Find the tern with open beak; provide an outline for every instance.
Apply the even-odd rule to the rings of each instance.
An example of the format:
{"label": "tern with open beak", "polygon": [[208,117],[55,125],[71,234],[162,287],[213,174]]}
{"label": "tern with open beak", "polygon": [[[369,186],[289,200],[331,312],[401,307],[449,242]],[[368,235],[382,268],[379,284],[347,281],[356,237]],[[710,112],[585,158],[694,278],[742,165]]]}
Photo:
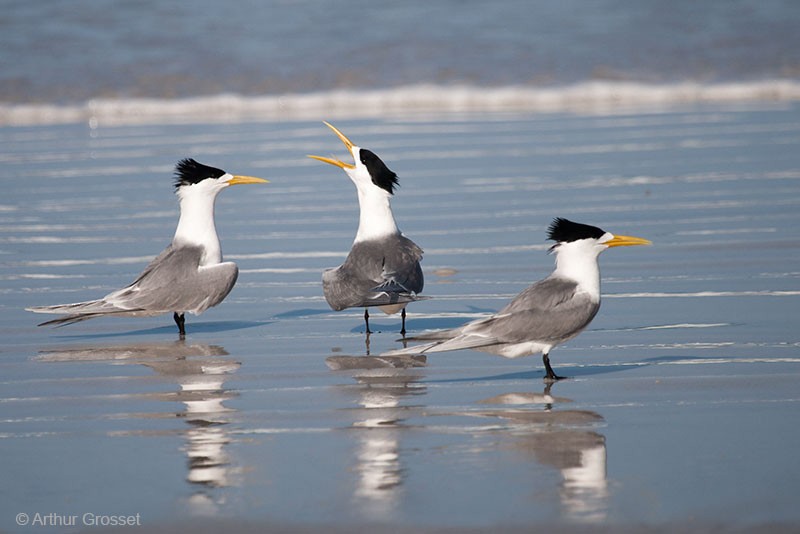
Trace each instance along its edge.
{"label": "tern with open beak", "polygon": [[354,160],[353,165],[336,159],[316,156],[309,157],[341,168],[356,186],[360,210],[359,226],[351,249],[344,263],[337,268],[326,270],[322,275],[324,296],[332,309],[337,311],[355,307],[365,307],[366,334],[370,333],[368,308],[377,306],[387,314],[401,312],[401,334],[405,335],[406,304],[422,298],[418,295],[422,290],[425,282],[420,264],[423,252],[415,243],[403,235],[398,228],[391,209],[390,200],[398,183],[397,177],[373,151],[357,146],[331,124],[325,122],[344,144]]}

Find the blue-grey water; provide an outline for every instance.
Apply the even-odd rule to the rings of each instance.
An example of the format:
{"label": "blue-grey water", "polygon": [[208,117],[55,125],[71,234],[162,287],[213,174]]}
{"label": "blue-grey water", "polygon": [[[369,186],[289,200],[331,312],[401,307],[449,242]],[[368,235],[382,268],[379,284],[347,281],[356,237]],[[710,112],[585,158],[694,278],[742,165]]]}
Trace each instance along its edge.
{"label": "blue-grey water", "polygon": [[[0,528],[22,532],[41,530],[15,524],[18,515],[138,514],[146,528],[201,520],[202,524],[348,528],[372,525],[427,528],[609,525],[677,529],[800,524],[796,502],[800,348],[796,316],[800,305],[800,155],[800,105],[771,104],[674,108],[670,111],[603,114],[425,114],[336,121],[347,136],[379,153],[401,179],[393,205],[400,227],[425,249],[426,300],[408,307],[410,331],[452,326],[490,313],[553,266],[543,234],[552,217],[561,216],[653,240],[653,246],[609,250],[601,257],[604,302],[589,330],[552,353],[555,369],[572,378],[545,390],[539,357],[508,360],[472,351],[430,355],[424,368],[331,370],[328,366],[398,347],[399,318],[373,314],[375,333],[366,347],[360,310],[332,313],[321,296],[320,271],[343,260],[357,226],[355,190],[342,172],[304,157],[310,153],[344,156],[340,142],[318,121],[90,126],[82,124],[1,128],[5,188],[0,207],[0,455]],[[57,329],[34,326],[43,317],[23,311],[26,306],[91,299],[128,283],[171,238],[178,215],[170,177],[175,160],[187,155],[234,172],[269,178],[270,185],[226,189],[217,201],[217,219],[224,255],[241,267],[240,281],[225,302],[199,317],[188,316],[186,342],[179,342],[171,317],[100,319]]]}
{"label": "blue-grey water", "polygon": [[[96,531],[92,517],[132,517],[148,530],[371,530],[424,529],[671,531],[797,529],[800,343],[800,154],[800,4],[791,1],[683,2],[409,2],[378,6],[367,2],[78,2],[4,2],[0,25],[0,519],[0,530],[18,532]],[[381,156],[401,179],[393,205],[401,229],[425,250],[426,300],[408,307],[410,332],[456,325],[491,313],[553,267],[544,236],[551,219],[560,216],[653,240],[653,246],[610,250],[601,255],[603,306],[588,331],[551,353],[555,370],[572,378],[545,389],[540,357],[508,360],[472,351],[430,355],[426,365],[404,369],[374,368],[373,356],[398,347],[399,317],[373,314],[374,333],[366,343],[360,310],[332,313],[321,295],[320,272],[342,261],[357,229],[356,191],[340,170],[306,158],[307,154],[346,156],[324,119]],[[187,340],[179,341],[171,317],[98,319],[62,328],[35,327],[47,317],[24,312],[24,307],[93,299],[129,283],[171,239],[178,217],[171,170],[184,156],[272,183],[225,190],[217,201],[217,225],[225,258],[240,265],[239,282],[224,303],[199,317],[187,316]]]}
{"label": "blue-grey water", "polygon": [[0,124],[33,124],[98,119],[136,118],[180,114],[184,119],[225,115],[283,117],[318,112],[423,108],[560,110],[578,105],[592,106],[630,102],[686,102],[746,99],[792,100],[800,98],[800,5],[791,0],[743,0],[726,2],[601,0],[597,1],[531,2],[516,0],[489,3],[458,0],[377,3],[358,0],[323,2],[314,0],[217,2],[206,0],[184,3],[106,1],[34,2],[13,0],[4,2],[0,24]]}
{"label": "blue-grey water", "polygon": [[172,98],[228,92],[250,95],[352,88],[391,87],[416,82],[451,84],[457,81],[485,86],[521,84],[567,84],[592,79],[631,80],[661,83],[687,80],[732,81],[795,77],[800,73],[800,7],[792,0],[753,0],[726,2],[600,0],[596,1],[530,2],[515,0],[492,3],[456,0],[378,4],[361,0],[332,3],[313,0],[223,3],[206,0],[182,3],[108,1],[101,6],[90,0],[64,2],[5,1],[0,46],[3,61],[0,100],[42,102],[81,100],[101,96]]}

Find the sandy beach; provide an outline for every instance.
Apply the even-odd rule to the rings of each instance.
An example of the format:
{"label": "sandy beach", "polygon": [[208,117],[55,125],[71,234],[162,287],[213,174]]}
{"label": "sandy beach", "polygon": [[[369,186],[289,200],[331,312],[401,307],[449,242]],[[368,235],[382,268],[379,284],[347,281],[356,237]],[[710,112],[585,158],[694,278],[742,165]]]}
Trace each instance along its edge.
{"label": "sandy beach", "polygon": [[[798,530],[796,445],[800,439],[800,340],[797,313],[800,308],[800,104],[788,102],[744,102],[568,113],[403,113],[377,117],[126,124],[83,123],[0,127],[5,188],[0,201],[0,454],[5,458],[0,479],[0,529],[11,532],[98,531],[83,515],[138,517],[144,530],[165,531],[178,524],[249,531],[271,526],[296,531],[524,531],[543,525],[555,532]],[[358,223],[355,190],[342,171],[306,158],[307,154],[347,156],[321,119],[329,119],[355,142],[378,153],[400,177],[393,207],[400,228],[424,249],[425,300],[408,306],[409,333],[454,326],[490,314],[553,267],[544,230],[558,216],[650,239],[654,246],[610,250],[601,255],[603,305],[587,331],[550,354],[554,367],[568,378],[546,388],[540,356],[510,360],[466,350],[406,362],[407,367],[380,367],[374,356],[398,347],[399,316],[372,315],[375,332],[366,344],[361,310],[331,311],[321,296],[321,271],[342,263]],[[170,175],[183,156],[272,183],[222,192],[215,213],[224,256],[240,265],[239,281],[225,302],[199,317],[187,316],[187,339],[181,342],[170,317],[97,319],[62,328],[35,327],[44,317],[23,311],[29,306],[89,300],[129,283],[172,238],[178,213]]]}

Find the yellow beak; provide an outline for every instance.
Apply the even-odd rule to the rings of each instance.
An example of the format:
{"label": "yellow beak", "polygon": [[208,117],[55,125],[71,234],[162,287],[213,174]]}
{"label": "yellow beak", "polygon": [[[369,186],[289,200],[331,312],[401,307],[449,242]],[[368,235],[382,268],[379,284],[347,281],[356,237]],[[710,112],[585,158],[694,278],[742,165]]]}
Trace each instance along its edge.
{"label": "yellow beak", "polygon": [[248,184],[265,183],[269,183],[268,180],[263,179],[255,177],[238,175],[234,175],[232,179],[228,183],[229,185]]}
{"label": "yellow beak", "polygon": [[647,239],[631,236],[615,235],[612,239],[604,243],[608,247],[626,246],[643,245],[649,245],[653,243]]}
{"label": "yellow beak", "polygon": [[335,127],[329,123],[325,121],[322,122],[333,131],[345,145],[349,152],[352,152],[352,149],[355,145],[340,131]]}
{"label": "yellow beak", "polygon": [[[352,169],[356,166],[336,159],[312,155],[307,157],[345,169],[345,168]],[[325,125],[329,127],[336,134],[346,147],[352,155],[352,150],[355,145],[340,131],[328,122],[323,121]]]}

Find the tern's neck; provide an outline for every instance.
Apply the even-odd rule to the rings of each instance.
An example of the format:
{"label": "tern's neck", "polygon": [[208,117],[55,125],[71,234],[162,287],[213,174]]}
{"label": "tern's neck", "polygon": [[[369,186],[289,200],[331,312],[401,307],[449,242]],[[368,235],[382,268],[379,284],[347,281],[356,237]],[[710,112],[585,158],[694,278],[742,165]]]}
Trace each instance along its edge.
{"label": "tern's neck", "polygon": [[374,239],[399,233],[390,205],[390,195],[382,190],[371,189],[367,191],[358,190],[358,195],[360,210],[360,215],[359,226],[355,240],[356,242]]}
{"label": "tern's neck", "polygon": [[598,301],[600,297],[600,273],[597,254],[591,253],[584,250],[564,247],[557,252],[556,263],[556,268],[553,274],[555,276],[572,280],[578,283],[579,290],[587,293]]}
{"label": "tern's neck", "polygon": [[204,253],[201,259],[200,266],[220,263],[222,260],[220,244],[216,231],[214,219],[214,211],[215,195],[209,194],[180,194],[180,217],[173,241],[177,245],[198,245],[204,248]]}

